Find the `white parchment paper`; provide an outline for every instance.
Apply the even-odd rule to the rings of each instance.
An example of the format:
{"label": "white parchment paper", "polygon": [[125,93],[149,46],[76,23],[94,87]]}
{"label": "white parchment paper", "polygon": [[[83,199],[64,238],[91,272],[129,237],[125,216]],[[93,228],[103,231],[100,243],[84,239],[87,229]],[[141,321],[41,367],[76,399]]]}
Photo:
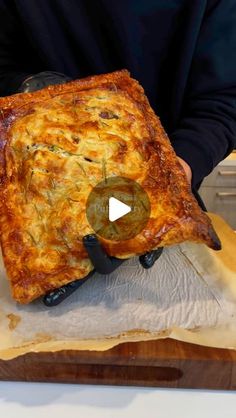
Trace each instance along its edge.
{"label": "white parchment paper", "polygon": [[[57,347],[61,349],[77,342],[90,341],[106,341],[118,338],[122,341],[122,336],[127,340],[128,333],[135,335],[135,340],[161,336],[160,332],[167,330],[166,336],[176,329],[193,330],[195,339],[197,330],[210,328],[215,330],[219,327],[230,327],[230,332],[236,336],[236,296],[223,291],[214,280],[207,266],[213,262],[215,256],[214,252],[201,245],[202,256],[194,260],[193,253],[196,244],[185,244],[167,248],[151,270],[142,269],[136,257],[127,261],[111,275],[105,276],[96,274],[66,301],[54,309],[45,307],[40,300],[27,305],[19,305],[12,299],[2,260],[0,264],[0,358],[4,358],[8,350],[12,350],[10,357],[18,355],[23,346],[23,352],[39,350],[40,343],[49,348]],[[236,283],[236,260],[235,271],[231,270],[232,278]],[[222,279],[229,269],[222,266]],[[217,337],[221,342],[220,346],[224,346],[223,341]],[[220,263],[217,257],[216,262]]]}

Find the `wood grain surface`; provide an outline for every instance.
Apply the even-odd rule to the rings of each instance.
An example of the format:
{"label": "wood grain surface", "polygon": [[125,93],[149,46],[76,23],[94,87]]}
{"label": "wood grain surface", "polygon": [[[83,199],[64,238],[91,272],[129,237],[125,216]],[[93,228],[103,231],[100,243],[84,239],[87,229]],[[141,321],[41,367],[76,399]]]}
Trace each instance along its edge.
{"label": "wood grain surface", "polygon": [[35,353],[24,355],[15,359],[6,361],[0,361],[0,380],[11,381],[27,381],[69,383],[121,385],[152,386],[178,388],[198,388],[213,389],[236,390],[236,351],[231,350],[210,348],[181,342],[169,339],[134,343],[124,343],[104,352],[88,351],[64,351],[53,353]]}

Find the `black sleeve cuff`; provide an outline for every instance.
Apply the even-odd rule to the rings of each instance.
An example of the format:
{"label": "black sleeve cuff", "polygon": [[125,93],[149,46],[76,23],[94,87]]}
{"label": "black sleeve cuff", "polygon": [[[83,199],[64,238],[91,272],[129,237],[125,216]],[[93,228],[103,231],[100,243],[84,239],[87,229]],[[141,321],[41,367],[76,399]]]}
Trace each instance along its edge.
{"label": "black sleeve cuff", "polygon": [[196,188],[201,181],[213,170],[214,166],[213,160],[210,155],[207,154],[205,148],[201,147],[201,141],[191,138],[192,133],[189,133],[189,136],[187,138],[186,132],[182,132],[180,130],[173,133],[170,137],[171,143],[177,155],[183,159],[190,167],[192,171],[192,188]]}

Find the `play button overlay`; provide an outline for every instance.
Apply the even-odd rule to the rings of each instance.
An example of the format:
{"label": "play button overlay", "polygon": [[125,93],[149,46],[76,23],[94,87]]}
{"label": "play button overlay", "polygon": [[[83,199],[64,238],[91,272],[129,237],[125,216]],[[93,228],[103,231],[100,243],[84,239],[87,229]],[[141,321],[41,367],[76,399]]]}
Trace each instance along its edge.
{"label": "play button overlay", "polygon": [[147,224],[150,214],[150,204],[148,196],[144,189],[136,182],[128,178],[116,176],[117,177],[110,177],[96,185],[89,194],[86,205],[86,215],[89,223],[94,232],[99,236],[109,240],[120,241],[131,239],[141,232]]}
{"label": "play button overlay", "polygon": [[119,200],[113,197],[112,197],[110,198],[109,199],[109,221],[112,222],[113,222],[119,219],[130,212],[131,212],[132,208]]}

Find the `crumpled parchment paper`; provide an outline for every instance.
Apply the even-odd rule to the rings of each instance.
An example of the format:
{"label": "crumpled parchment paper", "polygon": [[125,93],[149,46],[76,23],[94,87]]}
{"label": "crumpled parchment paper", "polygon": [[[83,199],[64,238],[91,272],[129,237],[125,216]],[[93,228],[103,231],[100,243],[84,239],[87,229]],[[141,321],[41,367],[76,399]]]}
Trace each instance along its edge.
{"label": "crumpled parchment paper", "polygon": [[215,228],[223,243],[223,251],[215,252],[202,245],[187,243],[167,248],[151,270],[144,270],[135,258],[128,260],[110,276],[95,275],[87,282],[64,303],[54,308],[46,308],[39,299],[29,305],[19,305],[11,297],[2,259],[0,263],[0,359],[13,358],[26,352],[55,351],[64,349],[93,350],[105,350],[117,344],[128,341],[138,341],[169,337],[185,341],[203,345],[236,349],[236,235],[222,219],[215,215],[211,215]]}

